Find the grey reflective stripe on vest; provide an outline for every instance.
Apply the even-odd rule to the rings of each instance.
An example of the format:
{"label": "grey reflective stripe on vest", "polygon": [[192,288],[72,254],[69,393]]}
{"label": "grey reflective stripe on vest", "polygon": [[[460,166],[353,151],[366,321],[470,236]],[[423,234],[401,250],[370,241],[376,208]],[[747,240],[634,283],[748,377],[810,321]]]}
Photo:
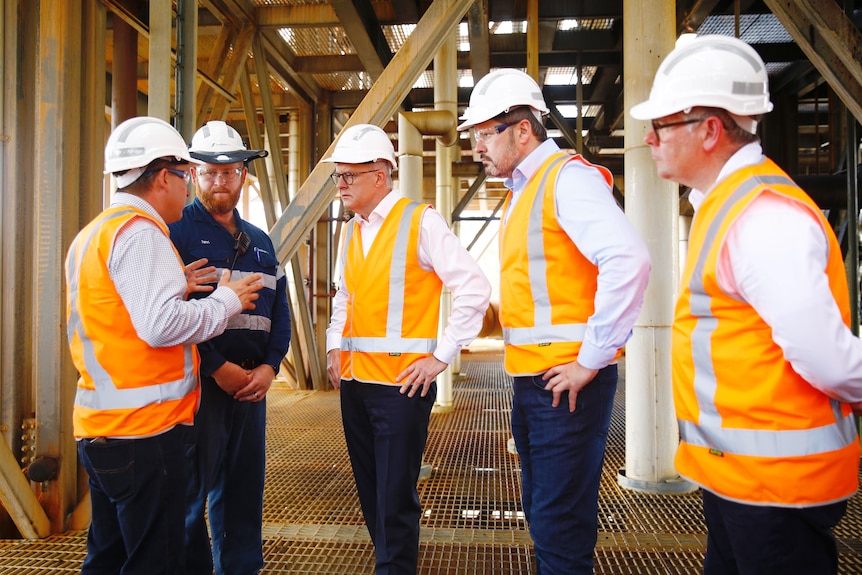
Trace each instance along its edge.
{"label": "grey reflective stripe on vest", "polygon": [[[275,291],[277,284],[277,277],[271,274],[260,272],[234,270],[230,270],[230,281],[235,281],[249,276],[256,273],[260,274],[263,287]],[[221,268],[217,267],[215,273],[220,279],[223,272],[229,268]],[[282,269],[280,265],[278,269],[280,273]],[[278,275],[284,275],[283,272]]]}
{"label": "grey reflective stripe on vest", "polygon": [[[84,363],[95,385],[94,390],[77,387],[75,405],[95,410],[139,408],[150,404],[181,399],[193,390],[198,382],[194,367],[193,346],[184,346],[184,374],[183,379],[160,384],[128,389],[117,389],[112,379],[98,361],[95,354],[93,341],[85,334],[77,305],[81,261],[70,256],[66,273],[70,283],[70,317],[66,332],[70,342],[76,333],[82,345]],[[99,225],[93,227],[80,252],[81,259],[85,258],[93,237],[104,223],[112,219],[138,212],[128,208],[112,214]],[[70,254],[75,255],[78,237],[71,247]]]}
{"label": "grey reflective stripe on vest", "polygon": [[544,173],[540,182],[531,207],[527,233],[527,246],[529,277],[534,305],[534,322],[532,327],[503,327],[504,343],[512,345],[522,345],[557,342],[582,342],[587,325],[580,323],[568,324],[552,324],[552,309],[547,282],[546,261],[544,246],[544,236],[542,232],[544,203],[544,190],[548,176],[560,163],[568,161],[572,157],[567,155],[554,160]]}
{"label": "grey reflective stripe on vest", "polygon": [[[389,292],[385,337],[342,337],[342,349],[350,351],[372,353],[432,353],[436,348],[436,338],[402,338],[402,331],[408,250],[413,213],[419,209],[423,209],[421,204],[411,200],[403,211],[396,236],[390,267]],[[351,223],[346,234],[343,256],[346,263],[347,247],[351,238],[355,222]]]}
{"label": "grey reflective stripe on vest", "polygon": [[[681,439],[690,444],[735,454],[760,457],[798,457],[841,449],[856,439],[854,418],[842,416],[839,402],[830,400],[836,423],[819,428],[804,430],[759,430],[722,428],[723,422],[715,403],[718,384],[712,359],[711,340],[719,322],[712,314],[710,297],[704,290],[703,275],[708,249],[701,249],[689,284],[691,313],[697,320],[691,335],[691,341],[694,366],[694,389],[700,413],[699,423],[678,420]],[[796,186],[793,181],[783,176],[754,176],[740,185],[722,206],[708,228],[702,246],[711,246],[716,240],[719,229],[733,206],[758,186],[781,185]]]}
{"label": "grey reflective stripe on vest", "polygon": [[243,313],[235,316],[229,320],[227,325],[226,330],[240,330],[261,331],[269,333],[271,329],[271,319],[264,316]]}
{"label": "grey reflective stripe on vest", "polygon": [[342,339],[342,350],[371,353],[432,353],[436,347],[436,339],[414,338],[346,337]]}

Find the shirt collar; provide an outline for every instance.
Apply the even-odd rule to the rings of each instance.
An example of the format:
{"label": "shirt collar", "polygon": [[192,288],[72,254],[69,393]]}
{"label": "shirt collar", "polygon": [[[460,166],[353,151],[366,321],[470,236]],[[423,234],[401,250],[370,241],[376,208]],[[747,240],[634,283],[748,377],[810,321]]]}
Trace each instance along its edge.
{"label": "shirt collar", "polygon": [[548,138],[543,142],[526,157],[520,163],[513,171],[512,177],[505,180],[503,185],[516,192],[522,190],[525,185],[541,166],[547,158],[560,150],[560,148],[552,138]]}
{"label": "shirt collar", "polygon": [[705,192],[694,188],[690,191],[688,198],[695,211],[700,207],[709,191],[715,188],[718,183],[734,172],[742,168],[763,162],[764,158],[761,146],[758,142],[752,142],[742,147],[731,156],[720,171],[712,187]]}
{"label": "shirt collar", "polygon": [[160,222],[166,225],[163,219],[154,207],[144,199],[134,194],[118,191],[114,195],[111,203],[111,207],[122,206],[128,206],[136,208],[143,211],[152,216]]}
{"label": "shirt collar", "polygon": [[397,201],[401,199],[400,193],[396,190],[391,190],[376,206],[367,219],[359,214],[356,214],[357,221],[362,225],[377,223],[382,222],[386,218],[393,208]]}

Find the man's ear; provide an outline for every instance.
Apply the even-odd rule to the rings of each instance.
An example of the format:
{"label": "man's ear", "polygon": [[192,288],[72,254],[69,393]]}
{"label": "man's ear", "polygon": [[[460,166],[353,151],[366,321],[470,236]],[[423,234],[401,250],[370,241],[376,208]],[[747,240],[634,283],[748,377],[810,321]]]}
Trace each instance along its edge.
{"label": "man's ear", "polygon": [[704,150],[709,151],[713,151],[717,146],[720,140],[720,136],[725,129],[720,119],[715,116],[709,116],[702,121],[705,128],[705,135],[703,143]]}

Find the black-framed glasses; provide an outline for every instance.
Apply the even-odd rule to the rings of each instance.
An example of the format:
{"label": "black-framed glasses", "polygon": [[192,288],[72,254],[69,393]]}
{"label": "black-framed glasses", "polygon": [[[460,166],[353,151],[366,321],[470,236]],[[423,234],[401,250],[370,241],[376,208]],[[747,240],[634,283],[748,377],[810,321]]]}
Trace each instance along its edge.
{"label": "black-framed glasses", "polygon": [[209,181],[214,181],[220,177],[224,182],[231,182],[237,179],[241,174],[244,168],[234,168],[225,170],[205,169],[197,169],[196,172],[199,178]]}
{"label": "black-framed glasses", "polygon": [[516,124],[518,122],[512,122],[510,123],[505,123],[496,125],[492,127],[481,130],[473,130],[473,134],[474,138],[477,143],[487,143],[496,136],[505,131],[509,127]]}
{"label": "black-framed glasses", "polygon": [[651,120],[651,125],[656,137],[657,142],[661,142],[660,138],[659,131],[663,129],[692,124],[704,121],[708,117],[702,117],[700,118],[690,118],[683,120],[665,123],[660,123],[656,120]]}
{"label": "black-framed glasses", "polygon": [[338,185],[340,178],[344,180],[345,184],[349,186],[353,184],[356,176],[363,174],[379,171],[378,169],[374,169],[370,170],[355,172],[343,172],[341,173],[335,172],[330,175],[331,180],[333,181],[335,185]]}

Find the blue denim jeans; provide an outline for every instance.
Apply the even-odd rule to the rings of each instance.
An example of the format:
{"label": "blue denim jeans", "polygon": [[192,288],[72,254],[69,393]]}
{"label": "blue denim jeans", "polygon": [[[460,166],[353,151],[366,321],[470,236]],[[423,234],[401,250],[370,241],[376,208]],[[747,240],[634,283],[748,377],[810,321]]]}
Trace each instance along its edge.
{"label": "blue denim jeans", "polygon": [[543,390],[546,383],[541,376],[515,377],[512,416],[512,432],[521,463],[522,477],[522,503],[533,541],[538,575],[593,575],[593,553],[597,538],[598,493],[613,402],[618,380],[616,364],[601,369],[594,379],[578,393],[575,412],[568,412],[568,392],[563,394],[558,407],[552,407],[553,393]]}
{"label": "blue denim jeans", "polygon": [[704,513],[708,530],[707,549],[703,575],[835,575],[838,571],[838,551],[832,530],[846,512],[847,501],[806,508],[791,508],[749,505],[727,500],[703,489]]}
{"label": "blue denim jeans", "polygon": [[[256,575],[263,566],[262,537],[263,495],[265,475],[265,449],[266,399],[259,402],[238,402],[226,393],[210,378],[202,378],[201,404],[195,419],[195,468],[189,505],[186,515],[186,536],[187,540],[186,571],[188,575],[211,575],[214,566],[216,575]],[[211,540],[207,530],[205,508],[208,512]]]}
{"label": "blue denim jeans", "polygon": [[79,440],[77,446],[80,460],[89,475],[92,515],[87,542],[87,554],[80,572],[84,575],[159,575],[184,573],[183,518],[190,472],[187,435],[191,430],[190,426],[179,425],[162,434],[148,438],[137,439]]}
{"label": "blue denim jeans", "polygon": [[436,396],[436,383],[432,383],[427,395],[423,398],[418,393],[411,398],[399,392],[400,386],[362,383],[354,380],[342,380],[340,388],[342,418],[347,446],[362,511],[370,535],[375,547],[375,575],[415,575],[417,571],[421,508],[416,486],[428,433],[430,415]]}

